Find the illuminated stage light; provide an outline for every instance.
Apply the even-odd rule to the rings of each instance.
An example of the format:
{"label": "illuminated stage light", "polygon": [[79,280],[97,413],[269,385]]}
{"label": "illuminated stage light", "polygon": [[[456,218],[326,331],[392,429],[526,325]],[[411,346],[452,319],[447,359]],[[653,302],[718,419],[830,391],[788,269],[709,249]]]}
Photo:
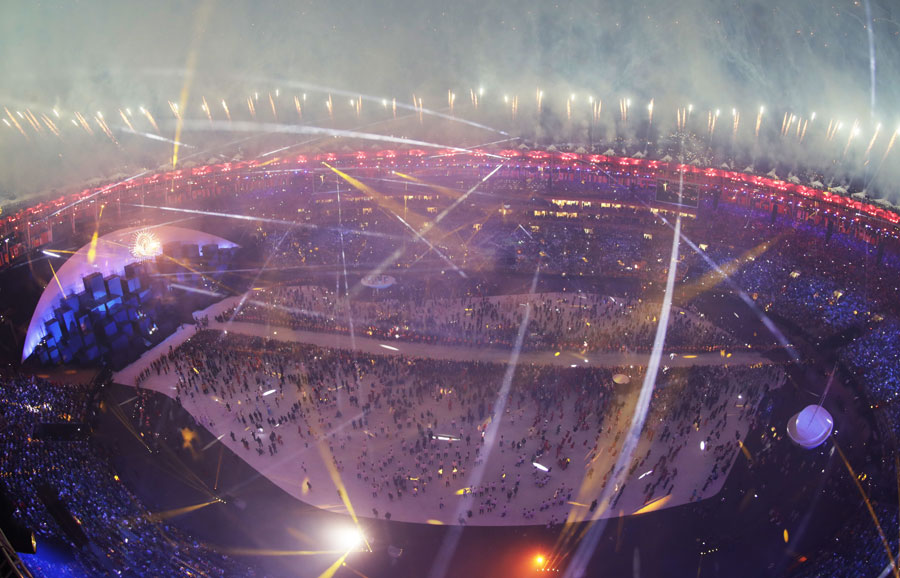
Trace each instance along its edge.
{"label": "illuminated stage light", "polygon": [[150,259],[162,254],[162,245],[158,238],[152,232],[145,230],[136,232],[131,250],[133,256],[139,259]]}
{"label": "illuminated stage light", "polygon": [[354,526],[345,526],[341,528],[337,528],[332,531],[330,539],[335,549],[349,552],[361,550],[365,543],[365,538],[359,528]]}

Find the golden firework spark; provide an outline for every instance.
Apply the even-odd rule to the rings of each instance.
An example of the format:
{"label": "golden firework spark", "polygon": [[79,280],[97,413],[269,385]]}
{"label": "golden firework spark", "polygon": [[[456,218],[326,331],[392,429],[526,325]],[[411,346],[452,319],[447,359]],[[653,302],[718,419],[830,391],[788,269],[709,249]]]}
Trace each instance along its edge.
{"label": "golden firework spark", "polygon": [[125,113],[122,109],[119,109],[118,111],[123,121],[126,125],[132,132],[136,132],[132,124]]}

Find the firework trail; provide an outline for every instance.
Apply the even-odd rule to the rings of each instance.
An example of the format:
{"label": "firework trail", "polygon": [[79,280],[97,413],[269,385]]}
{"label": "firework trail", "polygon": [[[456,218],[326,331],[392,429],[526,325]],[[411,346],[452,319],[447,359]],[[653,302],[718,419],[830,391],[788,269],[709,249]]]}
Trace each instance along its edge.
{"label": "firework trail", "polygon": [[277,122],[278,120],[277,112],[274,100],[271,93],[268,93],[268,97],[271,108],[273,115],[274,120]]}
{"label": "firework trail", "polygon": [[169,107],[175,117],[179,122],[183,121],[179,108],[178,104],[168,100]]}
{"label": "firework trail", "polygon": [[42,114],[41,117],[43,121],[50,131],[54,134],[61,139],[61,135],[58,129],[53,121],[48,117],[44,114]]}
{"label": "firework trail", "polygon": [[159,127],[156,122],[150,111],[141,106],[139,110],[147,119],[153,127],[158,134],[160,131]]}
{"label": "firework trail", "polygon": [[879,123],[876,128],[872,137],[865,152],[865,157],[868,157],[875,143],[881,129],[881,124]]}
{"label": "firework trail", "polygon": [[93,135],[94,133],[90,126],[84,117],[81,113],[75,111],[75,115],[81,125],[84,129],[89,135]]}
{"label": "firework trail", "polygon": [[26,109],[25,118],[29,123],[38,135],[42,134],[42,130],[39,124],[30,109]]}
{"label": "firework trail", "polygon": [[120,116],[125,124],[132,132],[136,132],[132,124],[125,113],[122,109],[118,109]]}
{"label": "firework trail", "polygon": [[206,114],[209,121],[212,123],[213,119],[211,115],[211,111],[206,99],[205,100],[205,96],[203,96],[202,98],[201,96],[202,104],[202,108]]}
{"label": "firework trail", "polygon": [[12,122],[12,123],[22,135],[24,137],[28,140],[30,140],[27,134],[18,122],[10,112],[7,107],[3,107],[8,117]]}
{"label": "firework trail", "polygon": [[247,100],[248,109],[252,118],[255,119],[256,117],[255,108],[254,106],[252,97],[248,97]]}
{"label": "firework trail", "polygon": [[299,97],[295,96],[294,96],[293,100],[294,100],[295,107],[298,115],[298,119],[302,120],[302,109]]}
{"label": "firework trail", "polygon": [[95,121],[104,133],[113,143],[117,145],[119,144],[113,135],[111,131],[103,118],[102,113],[98,111],[94,119]]}
{"label": "firework trail", "polygon": [[223,99],[221,102],[223,108],[227,118],[230,123],[231,120],[231,116],[226,101]]}

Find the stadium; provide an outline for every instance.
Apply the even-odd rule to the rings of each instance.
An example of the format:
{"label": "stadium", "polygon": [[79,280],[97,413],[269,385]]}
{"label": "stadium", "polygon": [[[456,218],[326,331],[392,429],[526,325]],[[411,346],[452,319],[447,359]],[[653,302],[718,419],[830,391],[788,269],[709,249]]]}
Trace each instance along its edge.
{"label": "stadium", "polygon": [[[233,12],[204,2],[192,9],[184,69],[112,70],[104,77],[66,71],[49,98],[28,70],[6,65],[22,85],[4,100],[0,173],[0,400],[0,525],[5,576],[523,577],[528,576],[899,576],[900,235],[895,140],[884,104],[877,106],[874,55],[871,90],[856,100],[804,93],[801,107],[785,96],[766,106],[736,87],[726,108],[717,80],[690,86],[706,98],[685,99],[682,86],[635,79],[631,89],[557,76],[537,64],[556,56],[557,15],[509,17],[513,23],[541,23],[536,61],[502,89],[450,74],[443,59],[428,80],[403,84],[397,71],[430,54],[403,54],[386,89],[365,74],[353,51],[334,56],[338,73],[359,83],[325,85],[331,67],[301,77],[209,72],[196,66],[197,53],[228,45],[203,37],[205,27],[227,31]],[[886,7],[837,8],[882,34],[891,21]],[[485,35],[476,38],[506,64],[519,62],[514,50]],[[868,118],[831,114],[826,107],[861,103]],[[869,37],[871,49],[890,71],[892,51]],[[446,23],[433,30],[476,39],[465,25]],[[343,21],[321,7],[303,15],[311,21]],[[624,44],[607,59],[636,63]],[[690,45],[678,31],[662,44]],[[627,10],[617,15],[651,35]]]}

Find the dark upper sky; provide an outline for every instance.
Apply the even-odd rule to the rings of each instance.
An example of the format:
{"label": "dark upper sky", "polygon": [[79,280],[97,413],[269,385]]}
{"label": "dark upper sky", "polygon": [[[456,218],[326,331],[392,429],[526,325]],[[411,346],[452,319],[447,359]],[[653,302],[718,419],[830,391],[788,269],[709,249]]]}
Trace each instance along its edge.
{"label": "dark upper sky", "polygon": [[[660,0],[629,2],[458,0],[453,2],[353,1],[348,0],[239,2],[226,0],[195,2],[121,0],[114,2],[15,2],[5,8],[0,26],[0,101],[15,115],[17,110],[92,114],[101,109],[109,120],[119,107],[145,105],[161,113],[167,101],[178,102],[189,69],[189,106],[203,95],[211,100],[244,99],[253,90],[292,89],[291,81],[410,101],[412,92],[425,96],[435,109],[445,104],[448,89],[467,95],[470,88],[484,87],[486,98],[499,99],[501,94],[520,95],[521,107],[532,106],[537,86],[545,90],[548,105],[563,111],[568,94],[598,95],[612,120],[618,98],[629,96],[643,109],[653,97],[660,123],[675,124],[675,107],[691,101],[699,109],[740,107],[747,124],[762,104],[779,116],[788,111],[807,117],[813,109],[823,118],[840,118],[849,126],[857,118],[869,136],[879,121],[892,131],[897,126],[900,26],[894,19],[897,4],[888,0],[872,0],[868,12],[865,2]],[[13,126],[0,126],[0,189],[37,190],[43,182],[20,172],[34,159],[46,163],[47,152],[36,137],[27,144]],[[78,158],[57,142],[52,155]],[[871,81],[872,51],[875,57],[874,92]],[[72,167],[60,160],[59,175]]]}

